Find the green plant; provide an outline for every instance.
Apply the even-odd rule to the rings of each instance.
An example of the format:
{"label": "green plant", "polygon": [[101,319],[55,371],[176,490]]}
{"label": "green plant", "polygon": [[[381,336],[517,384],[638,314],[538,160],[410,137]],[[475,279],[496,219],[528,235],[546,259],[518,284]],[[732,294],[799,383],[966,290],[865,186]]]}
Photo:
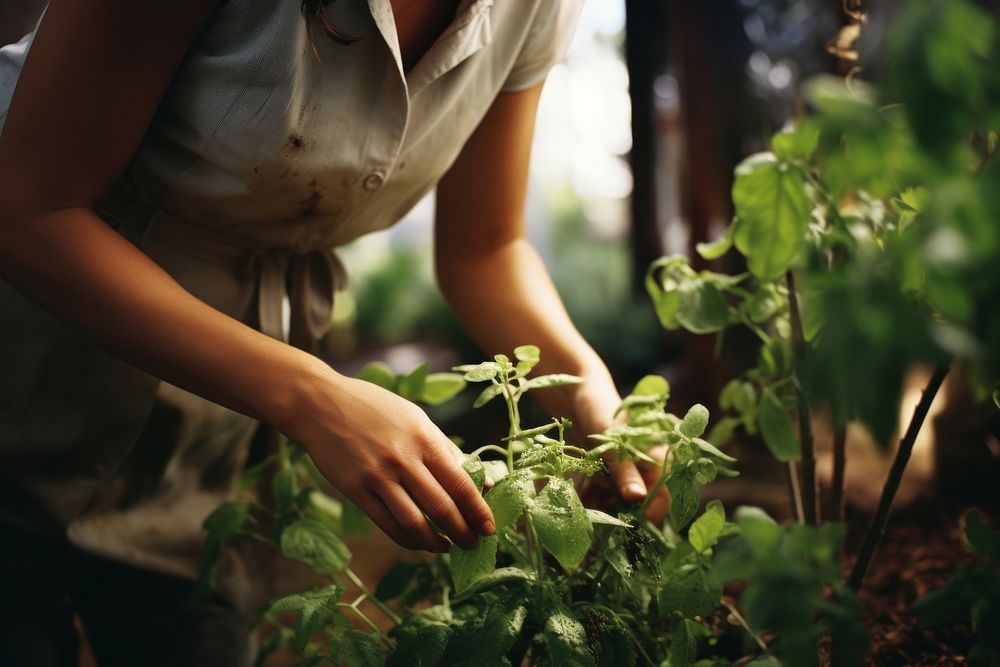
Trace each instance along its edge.
{"label": "green plant", "polygon": [[965,516],[965,535],[969,550],[976,556],[976,562],[959,568],[950,582],[943,587],[926,595],[917,602],[914,609],[922,624],[929,627],[940,627],[963,622],[969,623],[975,632],[976,642],[968,657],[977,664],[1000,665],[1000,640],[995,631],[1000,625],[1000,531],[987,527],[979,511],[970,511]]}

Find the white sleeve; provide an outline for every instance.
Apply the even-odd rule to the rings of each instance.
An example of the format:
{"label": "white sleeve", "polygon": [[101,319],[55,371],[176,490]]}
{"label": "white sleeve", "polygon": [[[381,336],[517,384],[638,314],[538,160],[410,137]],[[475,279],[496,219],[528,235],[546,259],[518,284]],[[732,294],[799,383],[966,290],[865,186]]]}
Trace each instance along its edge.
{"label": "white sleeve", "polygon": [[560,62],[569,46],[575,31],[583,5],[583,0],[539,0],[543,4],[535,15],[532,25],[513,67],[502,89],[505,92],[523,90],[531,87],[544,79],[551,67]]}

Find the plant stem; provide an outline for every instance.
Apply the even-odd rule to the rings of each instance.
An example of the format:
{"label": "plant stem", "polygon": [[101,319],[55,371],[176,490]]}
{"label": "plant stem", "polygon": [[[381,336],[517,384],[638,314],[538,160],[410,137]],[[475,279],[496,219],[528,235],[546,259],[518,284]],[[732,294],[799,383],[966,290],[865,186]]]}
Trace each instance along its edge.
{"label": "plant stem", "polygon": [[847,583],[850,588],[856,591],[860,589],[872,558],[884,532],[890,510],[917,437],[933,401],[950,369],[950,362],[938,366],[934,371],[920,399],[897,451],[884,486],[882,494],[874,516],[865,536],[862,546]]}
{"label": "plant stem", "polygon": [[788,463],[788,478],[794,514],[798,523],[804,523],[805,521],[801,491],[798,477],[797,464],[793,460]]}
{"label": "plant stem", "polygon": [[833,465],[832,488],[830,511],[830,518],[840,522],[844,522],[844,497],[846,462],[846,423],[839,423],[834,425],[833,446]]}
{"label": "plant stem", "polygon": [[733,617],[755,641],[758,647],[764,652],[768,652],[768,646],[762,639],[750,626],[746,620],[735,606],[727,598],[723,597],[721,603],[730,613]]}
{"label": "plant stem", "polygon": [[349,568],[345,568],[344,572],[348,579],[384,614],[395,624],[399,624],[403,621],[393,610],[371,593],[360,578]]}
{"label": "plant stem", "polygon": [[668,457],[665,452],[662,460],[660,474],[652,489],[649,490],[645,499],[637,511],[639,522],[645,518],[648,507],[652,501],[658,494],[660,490],[665,483],[668,476],[667,469]]}
{"label": "plant stem", "polygon": [[[816,463],[814,441],[808,397],[799,382],[796,386],[800,440],[802,452],[802,477],[803,487],[802,496],[805,520],[809,524],[816,525],[819,519],[817,502],[818,490],[815,474]],[[795,359],[795,372],[797,373],[806,349],[804,333],[793,271],[787,271],[786,277]]]}

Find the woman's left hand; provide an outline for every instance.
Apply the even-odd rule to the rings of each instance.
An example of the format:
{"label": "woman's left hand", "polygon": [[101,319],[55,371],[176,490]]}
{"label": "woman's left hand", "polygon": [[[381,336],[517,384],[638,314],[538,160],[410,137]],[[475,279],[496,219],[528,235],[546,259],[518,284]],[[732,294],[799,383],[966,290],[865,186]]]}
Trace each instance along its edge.
{"label": "woman's left hand", "polygon": [[[598,383],[586,382],[575,387],[576,391],[573,401],[573,418],[575,429],[581,439],[590,434],[601,433],[615,422],[614,413],[622,400],[613,386],[602,386]],[[648,492],[655,484],[659,476],[661,466],[642,462],[622,461],[612,452],[605,456],[605,462],[609,470],[617,496],[628,503],[638,503],[645,500]],[[670,495],[663,485],[648,505],[646,516],[653,523],[659,524],[666,518],[670,505]],[[594,476],[585,483],[583,493],[585,499],[605,505],[613,500],[607,497],[607,483],[599,476]],[[646,453],[659,464],[667,454],[667,445],[657,445]]]}

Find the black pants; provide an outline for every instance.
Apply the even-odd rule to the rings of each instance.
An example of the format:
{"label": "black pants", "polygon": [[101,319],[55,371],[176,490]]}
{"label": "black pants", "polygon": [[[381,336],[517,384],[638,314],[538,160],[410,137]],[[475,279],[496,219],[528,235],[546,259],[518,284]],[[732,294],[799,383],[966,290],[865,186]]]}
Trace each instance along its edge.
{"label": "black pants", "polygon": [[122,565],[85,554],[63,541],[37,537],[0,524],[0,664],[4,667],[77,667],[79,639],[73,624],[73,614],[79,615],[99,667],[139,666],[186,667],[246,667],[251,659],[248,620],[224,599],[216,597],[195,608],[188,601],[192,586],[191,582]]}

